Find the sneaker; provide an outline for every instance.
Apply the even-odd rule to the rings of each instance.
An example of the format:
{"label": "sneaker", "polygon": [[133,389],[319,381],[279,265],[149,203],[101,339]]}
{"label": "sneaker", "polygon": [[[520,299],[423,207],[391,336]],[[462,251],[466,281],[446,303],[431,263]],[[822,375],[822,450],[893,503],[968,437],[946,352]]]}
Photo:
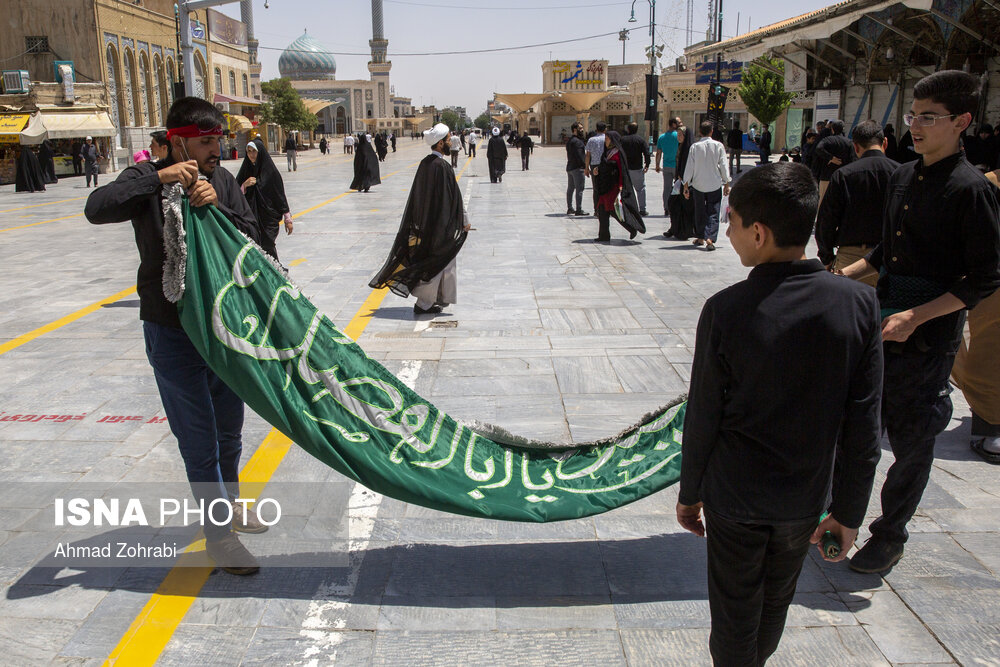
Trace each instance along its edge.
{"label": "sneaker", "polygon": [[262,533],[268,531],[268,525],[261,523],[253,508],[248,508],[244,513],[243,504],[232,502],[233,512],[232,530],[239,533],[256,534]]}
{"label": "sneaker", "polygon": [[883,573],[891,569],[901,558],[904,552],[903,544],[889,542],[873,536],[866,543],[849,561],[849,565],[852,570],[863,573]]}
{"label": "sneaker", "polygon": [[640,216],[646,217],[650,215],[648,211],[644,210],[641,210],[639,213]]}
{"label": "sneaker", "polygon": [[589,212],[584,211],[581,209],[577,209],[574,214],[574,215],[579,216],[588,216]]}
{"label": "sneaker", "polygon": [[705,245],[705,241],[699,238],[695,238],[692,242],[692,244],[696,246],[700,246]]}
{"label": "sneaker", "polygon": [[574,209],[570,208],[569,208],[566,215],[573,216],[571,215],[575,215],[575,213]]}
{"label": "sneaker", "polygon": [[429,314],[436,314],[442,312],[442,307],[436,304],[426,309],[424,309],[415,304],[413,310],[414,314],[420,315]]}
{"label": "sneaker", "polygon": [[706,251],[714,251],[716,248],[713,242],[709,240],[707,241],[706,242]]}
{"label": "sneaker", "polygon": [[255,557],[245,548],[234,533],[230,533],[218,540],[206,541],[206,551],[218,567],[231,574],[242,576],[254,574],[259,571],[259,564]]}

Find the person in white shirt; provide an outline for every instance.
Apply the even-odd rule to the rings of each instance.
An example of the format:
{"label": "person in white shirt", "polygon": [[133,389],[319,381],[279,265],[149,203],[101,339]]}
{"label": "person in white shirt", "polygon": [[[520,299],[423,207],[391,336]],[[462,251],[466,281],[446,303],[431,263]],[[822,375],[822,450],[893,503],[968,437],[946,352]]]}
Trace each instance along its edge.
{"label": "person in white shirt", "polygon": [[476,146],[479,138],[476,132],[471,131],[468,136],[467,140],[468,146],[468,152],[471,157],[476,157]]}
{"label": "person in white shirt", "polygon": [[355,137],[351,134],[346,134],[344,138],[344,154],[353,154],[353,148],[355,141]]}
{"label": "person in white shirt", "polygon": [[454,169],[458,167],[458,156],[462,149],[462,138],[457,132],[453,131],[450,136],[449,144],[451,159],[451,165]]}
{"label": "person in white shirt", "polygon": [[727,165],[725,148],[722,143],[711,138],[714,127],[712,121],[705,121],[699,126],[700,139],[691,146],[682,179],[684,198],[694,198],[695,218],[695,234],[694,245],[705,245],[708,251],[714,251],[719,229],[719,214],[722,197],[729,194],[731,179]]}

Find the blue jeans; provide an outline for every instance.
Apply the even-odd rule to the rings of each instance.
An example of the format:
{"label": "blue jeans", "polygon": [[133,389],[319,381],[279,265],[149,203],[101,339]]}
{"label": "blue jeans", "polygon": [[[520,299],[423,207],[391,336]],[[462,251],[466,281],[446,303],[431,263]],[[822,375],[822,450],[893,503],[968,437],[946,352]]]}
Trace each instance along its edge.
{"label": "blue jeans", "polygon": [[[242,448],[241,434],[244,417],[244,403],[208,366],[184,331],[146,321],[143,326],[147,357],[152,367],[165,413],[172,432],[177,439],[179,448],[195,498],[204,502],[205,509],[215,498],[235,499],[239,492],[239,464]],[[218,526],[205,520],[204,532],[207,539],[219,539],[229,532],[228,525]],[[215,513],[221,523],[228,512],[220,502]]]}
{"label": "blue jeans", "polygon": [[690,188],[691,196],[694,202],[695,216],[695,238],[716,242],[718,237],[720,208],[722,197],[722,188],[705,193],[694,188]]}

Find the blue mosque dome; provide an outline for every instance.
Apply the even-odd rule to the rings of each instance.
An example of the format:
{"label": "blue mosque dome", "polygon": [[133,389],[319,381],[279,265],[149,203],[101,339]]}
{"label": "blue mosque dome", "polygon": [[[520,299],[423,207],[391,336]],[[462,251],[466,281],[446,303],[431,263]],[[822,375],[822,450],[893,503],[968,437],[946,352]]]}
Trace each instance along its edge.
{"label": "blue mosque dome", "polygon": [[332,80],[336,78],[336,63],[334,58],[322,44],[304,32],[301,36],[290,44],[281,54],[278,64],[280,75],[295,80]]}

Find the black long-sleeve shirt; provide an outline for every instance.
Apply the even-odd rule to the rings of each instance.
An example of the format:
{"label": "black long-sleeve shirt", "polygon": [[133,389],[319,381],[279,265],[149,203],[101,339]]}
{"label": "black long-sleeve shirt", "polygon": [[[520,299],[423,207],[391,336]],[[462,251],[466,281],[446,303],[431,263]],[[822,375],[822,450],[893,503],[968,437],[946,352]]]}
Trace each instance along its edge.
{"label": "black long-sleeve shirt", "polygon": [[[879,306],[873,291],[858,283],[832,275],[816,260],[761,264],[743,281],[717,293],[706,302],[699,321],[683,437],[680,502],[689,505],[702,501],[707,508],[729,519],[751,523],[783,523],[820,517],[832,492],[831,514],[844,525],[855,528],[863,521],[879,456],[882,355]],[[832,471],[839,436],[842,471],[832,491]]]}
{"label": "black long-sleeve shirt", "polygon": [[[170,157],[156,163],[145,162],[126,168],[114,182],[96,189],[89,197],[85,209],[86,218],[93,224],[115,223],[131,220],[140,257],[137,281],[137,288],[140,299],[140,319],[175,328],[181,327],[176,305],[167,300],[163,292],[162,282],[165,253],[163,238],[162,188],[158,171],[174,163]],[[217,194],[217,207],[233,225],[255,241],[259,241],[258,225],[248,203],[231,173],[222,167],[216,167],[209,179]]]}
{"label": "black long-sleeve shirt", "polygon": [[[935,281],[971,308],[1000,287],[1000,208],[993,186],[959,152],[925,167],[922,159],[904,164],[895,171],[889,181],[885,204],[881,243],[866,257],[873,267],[891,275],[914,276]],[[889,281],[880,279],[878,289],[880,298],[888,297]],[[956,314],[922,324],[920,329]],[[940,324],[946,331],[955,328]]]}
{"label": "black long-sleeve shirt", "polygon": [[[842,134],[829,136],[817,142],[813,157],[814,167],[818,167],[818,179],[829,181],[835,171],[854,160],[855,156],[852,141]],[[831,164],[830,160],[835,157],[841,159],[841,165]]]}
{"label": "black long-sleeve shirt", "polygon": [[578,169],[584,169],[586,165],[585,158],[585,147],[584,142],[576,135],[570,137],[566,144],[567,160],[566,172]]}
{"label": "black long-sleeve shirt", "polygon": [[875,246],[881,241],[884,200],[890,177],[899,164],[888,158],[879,150],[869,150],[864,153],[861,158],[839,169],[834,173],[819,209],[815,235],[820,259],[824,264],[830,264],[834,259],[834,248],[842,246]]}
{"label": "black long-sleeve shirt", "polygon": [[648,169],[650,162],[650,151],[647,142],[639,134],[627,134],[621,137],[621,142],[622,148],[625,154],[627,165],[629,170]]}

